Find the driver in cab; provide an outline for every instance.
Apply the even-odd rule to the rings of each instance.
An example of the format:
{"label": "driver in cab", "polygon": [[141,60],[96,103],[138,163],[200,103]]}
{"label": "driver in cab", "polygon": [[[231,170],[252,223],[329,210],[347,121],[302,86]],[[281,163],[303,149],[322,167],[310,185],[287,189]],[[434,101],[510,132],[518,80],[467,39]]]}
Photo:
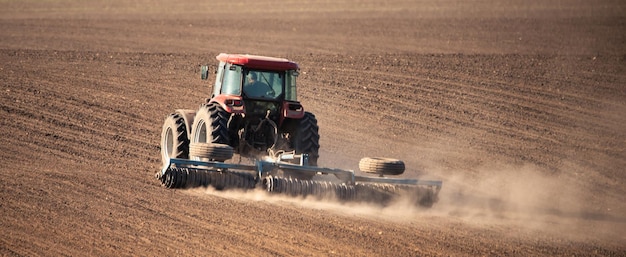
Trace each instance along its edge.
{"label": "driver in cab", "polygon": [[244,86],[244,93],[249,97],[273,97],[273,91],[267,84],[257,80],[257,74],[253,72],[248,72],[250,73],[246,76],[247,80]]}

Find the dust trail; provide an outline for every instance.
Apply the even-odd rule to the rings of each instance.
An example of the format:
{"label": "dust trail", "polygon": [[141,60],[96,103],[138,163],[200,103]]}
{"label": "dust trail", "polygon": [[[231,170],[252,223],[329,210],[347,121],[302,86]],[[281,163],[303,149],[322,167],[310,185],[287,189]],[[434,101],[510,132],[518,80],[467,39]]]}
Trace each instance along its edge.
{"label": "dust trail", "polygon": [[494,165],[495,166],[477,168],[473,173],[459,172],[457,176],[449,175],[445,178],[444,187],[440,195],[440,201],[432,211],[433,215],[458,218],[467,222],[481,226],[495,225],[516,227],[524,230],[550,234],[553,236],[584,240],[588,239],[599,240],[606,240],[626,242],[626,236],[621,232],[626,230],[626,217],[612,214],[606,211],[595,208],[593,203],[587,202],[586,190],[581,188],[566,177],[549,174],[532,165],[518,166]]}
{"label": "dust trail", "polygon": [[443,187],[439,195],[440,200],[432,208],[427,209],[416,206],[407,198],[400,198],[384,206],[375,203],[341,202],[335,199],[319,199],[315,197],[294,197],[277,194],[272,194],[260,189],[245,191],[230,190],[226,191],[217,191],[211,188],[193,190],[202,194],[208,194],[240,201],[264,202],[277,205],[328,211],[340,215],[357,216],[373,220],[383,220],[387,222],[412,222],[432,218],[461,222],[480,228],[489,228],[495,226],[531,233],[546,234],[560,238],[584,240],[593,240],[614,241],[618,243],[626,242],[626,236],[620,231],[626,231],[626,217],[613,215],[593,209],[593,203],[585,202],[585,193],[569,180],[558,175],[551,175],[532,165],[520,166],[495,165],[474,168],[471,172],[448,172],[429,170],[428,174],[445,174]]}
{"label": "dust trail", "polygon": [[332,198],[319,198],[314,196],[302,197],[295,197],[282,194],[275,194],[269,193],[261,189],[257,189],[245,191],[237,190],[219,191],[212,188],[203,189],[194,189],[198,192],[239,201],[248,201],[263,202],[280,205],[289,205],[301,208],[334,211],[339,213],[352,215],[356,214],[367,215],[377,215],[384,211],[383,207],[379,205],[349,202],[340,202],[339,200]]}

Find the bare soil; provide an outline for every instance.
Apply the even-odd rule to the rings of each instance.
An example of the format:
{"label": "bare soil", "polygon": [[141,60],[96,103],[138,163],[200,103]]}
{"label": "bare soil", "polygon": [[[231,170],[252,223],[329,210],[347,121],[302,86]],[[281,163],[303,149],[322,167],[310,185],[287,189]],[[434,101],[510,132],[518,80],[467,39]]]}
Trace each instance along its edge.
{"label": "bare soil", "polygon": [[[64,255],[221,256],[626,256],[626,172],[626,4],[622,1],[438,1],[199,1],[4,1],[0,5],[0,256]],[[198,65],[213,64],[219,52],[248,53],[290,58],[301,66],[299,96],[306,109],[316,114],[320,126],[322,166],[357,169],[360,157],[375,156],[404,159],[408,170],[402,177],[440,179],[444,181],[440,202],[430,209],[418,209],[399,202],[388,207],[269,196],[262,192],[219,192],[209,189],[167,190],[153,176],[160,168],[160,131],[164,116],[176,109],[194,109],[210,95],[211,83],[200,80]]]}

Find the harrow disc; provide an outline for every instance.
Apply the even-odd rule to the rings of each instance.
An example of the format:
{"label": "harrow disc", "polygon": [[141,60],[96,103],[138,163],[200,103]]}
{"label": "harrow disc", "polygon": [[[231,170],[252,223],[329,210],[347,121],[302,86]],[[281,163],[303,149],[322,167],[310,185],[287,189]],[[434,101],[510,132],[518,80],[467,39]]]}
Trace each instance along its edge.
{"label": "harrow disc", "polygon": [[253,189],[256,185],[256,180],[254,175],[243,172],[222,172],[188,168],[171,168],[166,170],[164,174],[160,178],[163,185],[168,188],[187,188],[212,186],[218,190],[238,188],[241,189]]}
{"label": "harrow disc", "polygon": [[371,202],[373,203],[388,204],[397,199],[402,198],[407,200],[416,205],[429,208],[438,201],[438,191],[435,187],[427,186],[392,185],[388,184],[366,183],[358,183],[355,185],[357,194],[355,198],[358,201]]}
{"label": "harrow disc", "polygon": [[263,181],[266,190],[271,193],[282,194],[293,196],[301,196],[303,197],[311,195],[319,198],[334,197],[341,200],[352,200],[356,194],[356,190],[354,186],[323,181],[302,180],[294,178],[286,178],[282,177],[268,176]]}

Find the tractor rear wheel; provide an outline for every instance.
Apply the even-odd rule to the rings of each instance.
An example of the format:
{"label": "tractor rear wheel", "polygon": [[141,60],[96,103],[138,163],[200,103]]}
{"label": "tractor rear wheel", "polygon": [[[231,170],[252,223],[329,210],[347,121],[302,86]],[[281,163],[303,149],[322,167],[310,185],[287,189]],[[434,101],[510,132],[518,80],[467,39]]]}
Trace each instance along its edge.
{"label": "tractor rear wheel", "polygon": [[167,165],[170,158],[178,158],[187,159],[189,155],[189,144],[190,142],[188,137],[187,130],[183,117],[177,113],[174,113],[167,116],[162,127],[161,142],[161,153],[163,165]]}
{"label": "tractor rear wheel", "polygon": [[226,112],[219,104],[215,103],[203,104],[196,114],[191,131],[192,135],[191,140],[192,143],[204,143],[229,144],[229,135],[227,126],[230,113]]}
{"label": "tractor rear wheel", "polygon": [[317,166],[317,162],[319,157],[319,129],[316,118],[313,113],[306,112],[303,118],[299,120],[299,123],[295,131],[292,141],[292,146],[297,154],[308,154],[308,165],[313,166]]}
{"label": "tractor rear wheel", "polygon": [[[312,113],[306,112],[303,118],[294,123],[294,127],[292,128],[291,149],[295,150],[296,154],[308,154],[308,166],[317,166],[317,162],[319,157],[319,129],[316,118]],[[302,180],[311,180],[315,175],[314,173],[295,170],[285,169],[277,175],[295,178]]]}

